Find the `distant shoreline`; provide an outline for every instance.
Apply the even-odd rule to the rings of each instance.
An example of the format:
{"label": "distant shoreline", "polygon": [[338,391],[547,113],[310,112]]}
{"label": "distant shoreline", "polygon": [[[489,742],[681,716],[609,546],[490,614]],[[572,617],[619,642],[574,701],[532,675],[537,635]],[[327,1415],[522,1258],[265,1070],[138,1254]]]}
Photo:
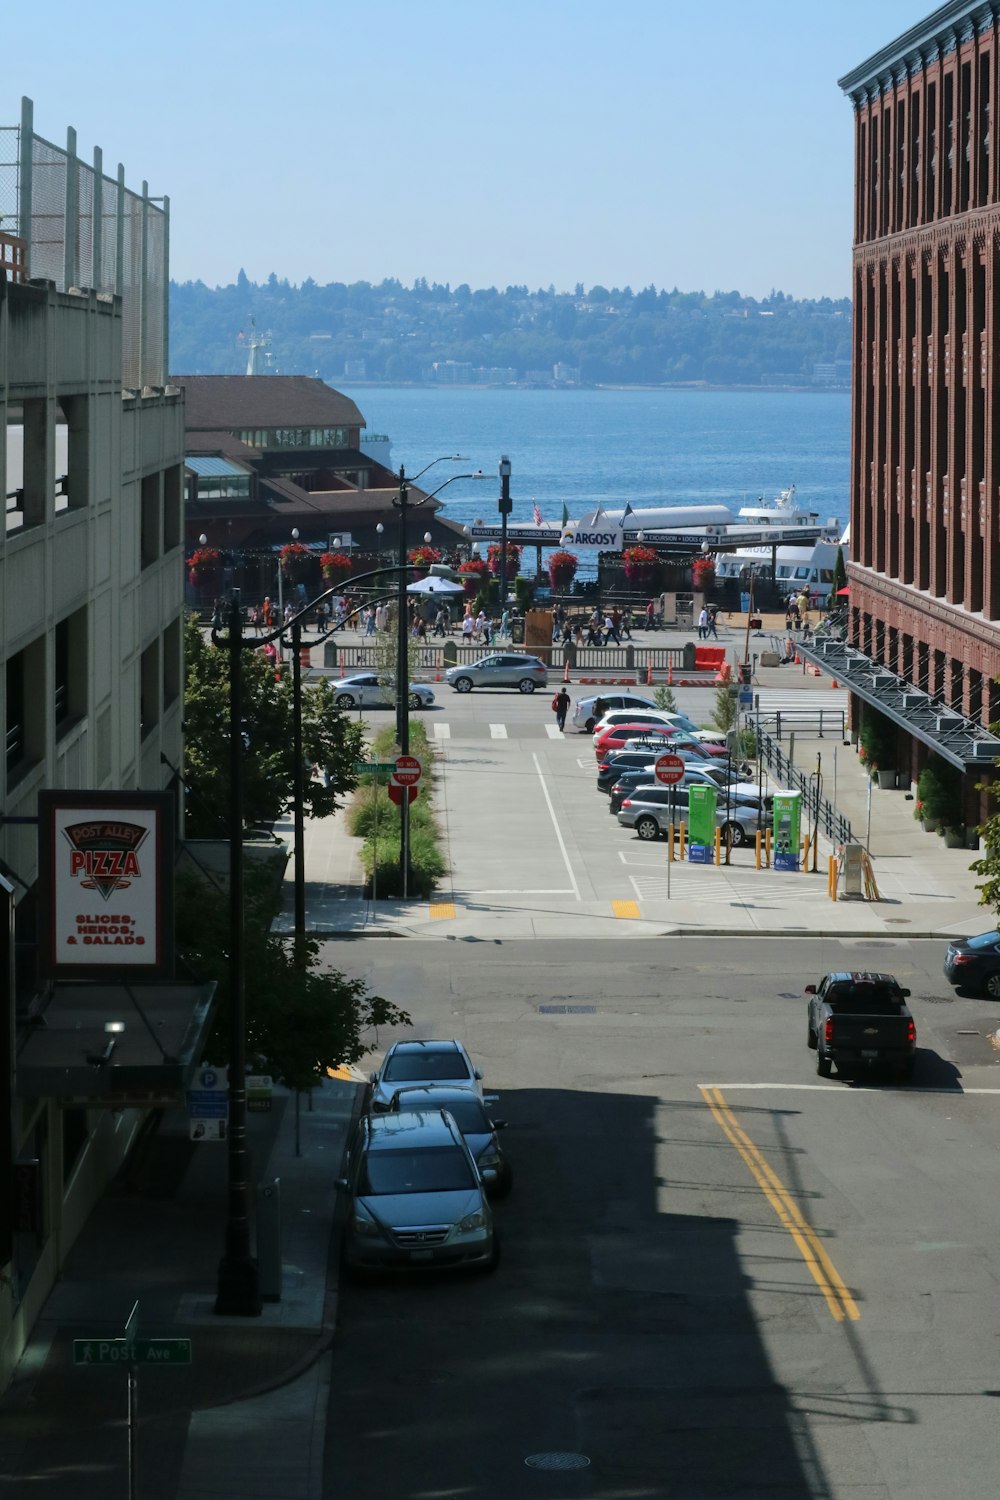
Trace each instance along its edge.
{"label": "distant shoreline", "polygon": [[775,394],[850,395],[850,386],[774,385],[770,386],[748,385],[668,384],[614,384],[606,383],[563,385],[546,385],[523,383],[510,384],[408,381],[404,380],[379,381],[340,377],[336,381],[328,379],[324,382],[338,389],[345,387],[371,389],[403,389],[445,391],[549,391],[562,394],[578,392],[607,391],[641,391],[692,394],[739,393],[759,395]]}

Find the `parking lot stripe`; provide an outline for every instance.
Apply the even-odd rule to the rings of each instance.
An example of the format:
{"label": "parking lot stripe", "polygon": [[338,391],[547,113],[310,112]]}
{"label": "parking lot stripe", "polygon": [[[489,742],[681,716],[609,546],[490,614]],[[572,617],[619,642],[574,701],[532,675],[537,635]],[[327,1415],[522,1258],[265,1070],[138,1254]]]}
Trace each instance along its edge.
{"label": "parking lot stripe", "polygon": [[431,903],[429,907],[429,914],[432,919],[454,919],[456,915],[456,908],[454,902],[441,902],[439,903]]}
{"label": "parking lot stripe", "polygon": [[1000,1096],[1000,1088],[954,1086],[922,1087],[906,1084],[905,1088],[894,1084],[878,1085],[862,1084],[853,1081],[849,1090],[828,1083],[768,1082],[751,1082],[729,1081],[719,1084],[698,1085],[703,1092],[707,1089],[749,1091],[813,1091],[826,1093],[828,1097],[848,1100],[860,1092],[872,1092],[887,1093],[907,1098],[916,1095],[931,1094]]}
{"label": "parking lot stripe", "polygon": [[553,724],[546,724],[546,730],[547,734],[550,739],[561,739],[565,738],[564,732],[559,729],[557,725]]}
{"label": "parking lot stripe", "polygon": [[859,1320],[860,1311],[818,1237],[789,1192],[738,1122],[719,1088],[701,1086],[700,1092],[727,1138],[737,1151],[774,1210],[782,1226],[789,1232],[814,1280],[821,1291],[834,1321]]}
{"label": "parking lot stripe", "polygon": [[616,918],[627,919],[639,919],[641,915],[638,904],[635,900],[625,899],[618,899],[611,902],[613,913]]}
{"label": "parking lot stripe", "polygon": [[437,722],[433,725],[434,731],[434,738],[437,740],[446,740],[451,738],[451,729],[449,723]]}
{"label": "parking lot stripe", "polygon": [[560,850],[575,899],[579,902],[582,898],[572,865],[568,855],[565,843],[546,783],[537,754],[533,753],[532,758]]}
{"label": "parking lot stripe", "polygon": [[496,739],[508,739],[508,734],[506,724],[490,723],[491,738]]}

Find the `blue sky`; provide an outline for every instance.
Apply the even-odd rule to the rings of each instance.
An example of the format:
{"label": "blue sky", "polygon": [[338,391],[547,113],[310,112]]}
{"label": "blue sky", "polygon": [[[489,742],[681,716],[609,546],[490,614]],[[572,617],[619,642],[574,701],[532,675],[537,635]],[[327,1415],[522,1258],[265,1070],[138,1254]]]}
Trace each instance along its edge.
{"label": "blue sky", "polygon": [[830,5],[793,0],[717,0],[704,6],[670,0],[512,0],[488,6],[473,0],[295,0],[141,6],[106,0],[93,15],[66,0],[51,0],[42,27],[32,6],[10,5],[4,11],[0,124],[17,124],[22,92],[35,100],[35,131],[60,144],[73,124],[83,156],[102,145],[108,172],[124,161],[128,184],[171,195],[173,275],[214,285],[233,281],[241,265],[252,279],[380,280],[389,276],[484,286],[648,285],[765,294],[773,287],[795,296],[849,295],[854,117],[835,80],[932,11],[918,0],[836,0]]}

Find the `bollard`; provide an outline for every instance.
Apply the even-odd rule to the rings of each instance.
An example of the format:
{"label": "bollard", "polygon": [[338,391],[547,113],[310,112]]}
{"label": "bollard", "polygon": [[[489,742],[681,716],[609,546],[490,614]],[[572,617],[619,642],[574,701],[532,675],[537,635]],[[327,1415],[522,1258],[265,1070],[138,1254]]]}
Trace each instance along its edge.
{"label": "bollard", "polygon": [[836,900],[836,888],[837,884],[836,867],[836,859],[833,853],[828,858],[828,895],[831,900]]}
{"label": "bollard", "polygon": [[684,822],[681,821],[679,831],[679,858],[683,863],[685,848],[685,838],[686,830]]}
{"label": "bollard", "polygon": [[717,867],[721,865],[721,829],[717,827],[715,831],[715,849],[714,851],[715,857],[714,861]]}
{"label": "bollard", "polygon": [[810,845],[810,836],[807,831],[804,836],[802,867],[804,872],[808,872]]}
{"label": "bollard", "polygon": [[755,836],[755,869],[759,871],[762,863],[761,859],[762,837],[761,831],[759,829]]}
{"label": "bollard", "polygon": [[765,830],[765,861],[767,869],[771,867],[771,829],[769,825]]}

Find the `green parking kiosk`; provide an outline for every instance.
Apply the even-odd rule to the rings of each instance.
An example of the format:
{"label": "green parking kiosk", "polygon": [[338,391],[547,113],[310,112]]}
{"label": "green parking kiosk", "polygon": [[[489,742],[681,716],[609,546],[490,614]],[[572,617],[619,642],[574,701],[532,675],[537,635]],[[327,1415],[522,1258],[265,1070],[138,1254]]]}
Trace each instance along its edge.
{"label": "green parking kiosk", "polygon": [[775,793],[773,801],[773,863],[776,870],[798,870],[801,820],[801,791],[786,791]]}
{"label": "green parking kiosk", "polygon": [[689,787],[688,856],[690,862],[711,863],[714,857],[717,800],[718,792],[714,786],[693,786]]}

